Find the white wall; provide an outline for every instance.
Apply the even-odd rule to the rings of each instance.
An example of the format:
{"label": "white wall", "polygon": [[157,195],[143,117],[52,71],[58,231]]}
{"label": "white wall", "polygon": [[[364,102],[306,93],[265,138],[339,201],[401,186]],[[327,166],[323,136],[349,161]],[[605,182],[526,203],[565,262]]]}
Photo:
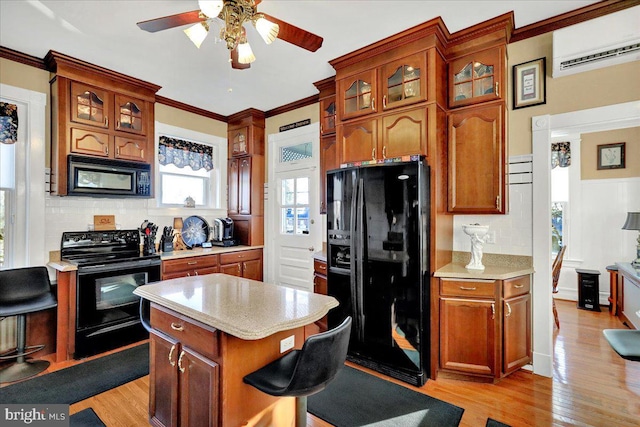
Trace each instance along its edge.
{"label": "white wall", "polygon": [[582,224],[578,230],[573,230],[573,233],[579,233],[581,240],[579,258],[565,260],[559,279],[559,291],[557,298],[578,301],[578,289],[576,268],[581,268],[600,271],[599,282],[600,304],[608,305],[609,287],[609,277],[606,266],[620,262],[629,262],[635,257],[637,232],[620,229],[625,222],[627,211],[640,211],[640,178],[624,178],[620,179],[584,180],[579,183],[582,195],[580,205],[571,207],[572,215],[580,215]]}

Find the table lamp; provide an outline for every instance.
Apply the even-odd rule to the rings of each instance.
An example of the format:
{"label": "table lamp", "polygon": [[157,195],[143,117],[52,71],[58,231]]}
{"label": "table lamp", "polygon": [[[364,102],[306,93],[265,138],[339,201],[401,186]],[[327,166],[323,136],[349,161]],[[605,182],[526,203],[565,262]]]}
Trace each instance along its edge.
{"label": "table lamp", "polygon": [[640,267],[640,212],[628,212],[625,224],[623,225],[622,229],[627,230],[635,230],[639,231],[637,242],[637,246],[636,259],[631,263],[635,267]]}

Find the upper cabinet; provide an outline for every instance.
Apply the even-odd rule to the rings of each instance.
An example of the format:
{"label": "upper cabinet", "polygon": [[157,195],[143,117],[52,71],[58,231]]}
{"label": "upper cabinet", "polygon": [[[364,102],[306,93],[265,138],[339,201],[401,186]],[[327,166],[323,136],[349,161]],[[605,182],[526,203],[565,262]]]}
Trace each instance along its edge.
{"label": "upper cabinet", "polygon": [[336,104],[335,95],[320,99],[320,129],[321,135],[328,135],[335,134],[336,130]]}
{"label": "upper cabinet", "polygon": [[382,108],[385,110],[427,100],[427,76],[426,52],[420,52],[420,53],[386,64],[382,68],[382,77],[381,81],[382,95]]}
{"label": "upper cabinet", "polygon": [[71,154],[141,162],[150,164],[152,175],[155,166],[154,139],[154,112],[155,94],[161,87],[108,70],[56,52],[50,51],[45,58],[46,65],[55,75],[51,82],[52,116],[52,147],[51,151],[52,195],[66,195],[68,178],[67,163],[67,156]]}
{"label": "upper cabinet", "polygon": [[341,120],[344,120],[424,101],[427,99],[427,53],[423,51],[382,65],[339,80],[338,87],[339,112]]}
{"label": "upper cabinet", "polygon": [[250,154],[248,142],[249,126],[243,126],[239,128],[228,131],[228,146],[229,156],[232,157]]}
{"label": "upper cabinet", "polygon": [[506,66],[505,51],[504,47],[496,47],[455,59],[449,64],[449,103],[451,107],[455,107],[499,99],[502,99],[505,91],[504,72]]}
{"label": "upper cabinet", "polygon": [[342,120],[357,117],[376,112],[377,85],[376,84],[376,70],[368,70],[352,76],[338,81],[338,92],[340,116]]}

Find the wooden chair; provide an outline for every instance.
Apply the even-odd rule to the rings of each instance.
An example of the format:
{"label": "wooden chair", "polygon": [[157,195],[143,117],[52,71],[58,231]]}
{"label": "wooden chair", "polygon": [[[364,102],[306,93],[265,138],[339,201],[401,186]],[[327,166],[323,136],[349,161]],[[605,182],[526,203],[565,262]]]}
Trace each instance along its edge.
{"label": "wooden chair", "polygon": [[[558,293],[558,280],[560,275],[564,254],[566,250],[567,246],[562,246],[555,259],[552,266],[552,293],[554,294]],[[559,320],[558,316],[555,302],[555,298],[552,298],[553,304],[553,312],[556,326],[559,330]]]}

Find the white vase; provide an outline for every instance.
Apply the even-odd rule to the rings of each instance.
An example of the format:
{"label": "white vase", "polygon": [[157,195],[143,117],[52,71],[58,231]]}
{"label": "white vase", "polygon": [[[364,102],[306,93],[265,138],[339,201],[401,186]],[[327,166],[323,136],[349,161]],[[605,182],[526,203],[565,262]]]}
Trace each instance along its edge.
{"label": "white vase", "polygon": [[482,263],[483,249],[489,226],[476,224],[462,225],[463,231],[471,238],[471,260],[465,267],[472,270],[484,270],[485,268]]}

